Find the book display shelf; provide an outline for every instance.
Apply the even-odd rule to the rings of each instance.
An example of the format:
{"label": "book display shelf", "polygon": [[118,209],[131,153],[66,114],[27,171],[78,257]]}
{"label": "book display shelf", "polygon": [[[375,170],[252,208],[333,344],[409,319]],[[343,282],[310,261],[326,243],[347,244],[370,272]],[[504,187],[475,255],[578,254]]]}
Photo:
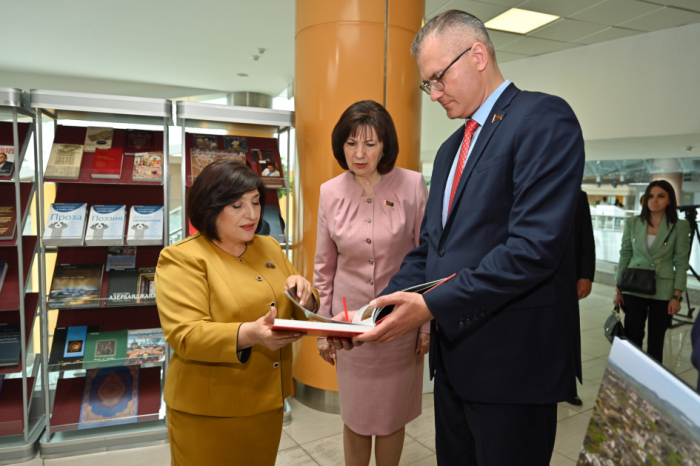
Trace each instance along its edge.
{"label": "book display shelf", "polygon": [[35,127],[34,113],[30,109],[28,96],[24,95],[20,89],[0,87],[0,464],[18,463],[31,460],[38,452],[38,440],[43,430],[45,419],[41,390],[37,386],[42,357],[34,352],[33,329],[39,316],[38,309],[39,294],[28,292],[30,273],[37,251],[37,236],[23,235],[30,213],[31,202],[35,192],[35,176],[26,176],[26,180],[21,180],[21,170],[28,160],[26,156]]}
{"label": "book display shelf", "polygon": [[[166,443],[168,438],[162,391],[168,364],[167,348],[164,342],[154,297],[153,275],[161,249],[168,244],[169,180],[168,130],[172,122],[172,103],[167,100],[40,90],[31,90],[31,108],[51,114],[56,124],[52,149],[37,153],[39,167],[48,159],[47,171],[38,173],[37,182],[41,210],[39,256],[45,259],[47,252],[56,256],[56,267],[53,275],[47,275],[45,260],[41,262],[39,307],[42,315],[57,312],[56,327],[50,340],[48,327],[42,332],[43,360],[42,382],[47,418],[45,433],[39,442],[42,458],[55,458],[108,450]],[[55,202],[50,206],[44,204],[44,186],[55,182]],[[134,223],[146,209],[155,220]],[[41,119],[37,118],[37,141],[42,147]],[[69,152],[60,152],[64,147],[77,148],[77,163]],[[60,163],[72,164],[71,173],[64,176]],[[129,125],[149,125],[158,129],[129,128]],[[115,294],[118,280],[128,285]],[[74,121],[87,122],[88,126],[69,126]],[[134,291],[129,291],[129,280],[133,280]],[[89,150],[91,140],[98,145]],[[107,215],[102,208],[115,211]]]}
{"label": "book display shelf", "polygon": [[[208,163],[219,158],[234,158],[239,157],[263,178],[267,188],[263,230],[262,234],[273,236],[288,252],[290,247],[289,233],[280,214],[278,190],[290,186],[288,172],[282,168],[277,138],[237,136],[235,135],[250,132],[276,134],[287,134],[287,167],[290,167],[290,131],[294,124],[294,112],[278,110],[177,101],[177,124],[182,130],[182,149],[181,186],[183,195],[182,204],[182,224],[183,238],[194,233],[186,214],[186,202],[188,190],[199,171]],[[225,130],[232,136],[223,136],[199,134],[200,129],[218,129]],[[290,196],[286,196],[286,212],[289,212]]]}

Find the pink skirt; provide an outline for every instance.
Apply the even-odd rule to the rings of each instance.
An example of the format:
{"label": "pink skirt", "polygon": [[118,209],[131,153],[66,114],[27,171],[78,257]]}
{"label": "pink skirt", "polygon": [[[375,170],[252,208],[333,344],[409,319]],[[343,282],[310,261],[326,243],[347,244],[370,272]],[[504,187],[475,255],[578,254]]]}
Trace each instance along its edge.
{"label": "pink skirt", "polygon": [[354,432],[361,435],[375,435],[384,436],[394,433],[421,414],[422,404],[422,389],[424,356],[415,354],[418,329],[404,336],[388,344],[367,344],[349,351],[337,350],[337,372],[342,420]]}

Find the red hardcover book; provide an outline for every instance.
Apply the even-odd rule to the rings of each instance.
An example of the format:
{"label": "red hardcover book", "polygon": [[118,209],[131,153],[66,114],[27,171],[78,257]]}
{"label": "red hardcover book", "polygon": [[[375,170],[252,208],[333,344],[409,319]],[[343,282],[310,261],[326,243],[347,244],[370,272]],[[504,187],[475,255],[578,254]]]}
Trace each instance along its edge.
{"label": "red hardcover book", "polygon": [[17,218],[15,206],[9,205],[0,205],[0,240],[11,240],[14,236],[16,226],[16,222]]}
{"label": "red hardcover book", "polygon": [[120,179],[122,170],[123,160],[123,150],[118,148],[106,149],[96,148],[94,157],[91,176],[92,178],[113,179]]}

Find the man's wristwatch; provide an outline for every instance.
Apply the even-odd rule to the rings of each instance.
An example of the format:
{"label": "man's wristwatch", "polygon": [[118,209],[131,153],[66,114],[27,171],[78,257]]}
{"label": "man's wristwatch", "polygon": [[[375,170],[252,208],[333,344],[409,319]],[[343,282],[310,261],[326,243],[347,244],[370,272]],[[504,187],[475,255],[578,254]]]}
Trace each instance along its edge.
{"label": "man's wristwatch", "polygon": [[678,301],[680,304],[683,300],[683,298],[681,294],[680,296],[674,295],[672,299],[674,299]]}

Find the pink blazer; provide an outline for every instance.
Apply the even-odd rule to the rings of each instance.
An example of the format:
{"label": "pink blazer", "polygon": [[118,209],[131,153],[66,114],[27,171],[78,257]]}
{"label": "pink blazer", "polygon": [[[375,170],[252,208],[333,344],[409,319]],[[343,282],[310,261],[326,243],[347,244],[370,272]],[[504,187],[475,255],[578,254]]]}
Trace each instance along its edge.
{"label": "pink blazer", "polygon": [[[363,188],[356,183],[351,172],[347,172],[321,185],[318,219],[317,247],[315,256],[314,285],[320,296],[319,315],[332,316],[343,312],[343,297],[347,299],[348,310],[355,310],[367,304],[387,286],[391,278],[399,269],[404,256],[419,243],[420,229],[428,193],[424,179],[420,173],[396,167],[375,186],[375,197],[363,197]],[[422,333],[429,333],[429,324],[421,328]]]}

